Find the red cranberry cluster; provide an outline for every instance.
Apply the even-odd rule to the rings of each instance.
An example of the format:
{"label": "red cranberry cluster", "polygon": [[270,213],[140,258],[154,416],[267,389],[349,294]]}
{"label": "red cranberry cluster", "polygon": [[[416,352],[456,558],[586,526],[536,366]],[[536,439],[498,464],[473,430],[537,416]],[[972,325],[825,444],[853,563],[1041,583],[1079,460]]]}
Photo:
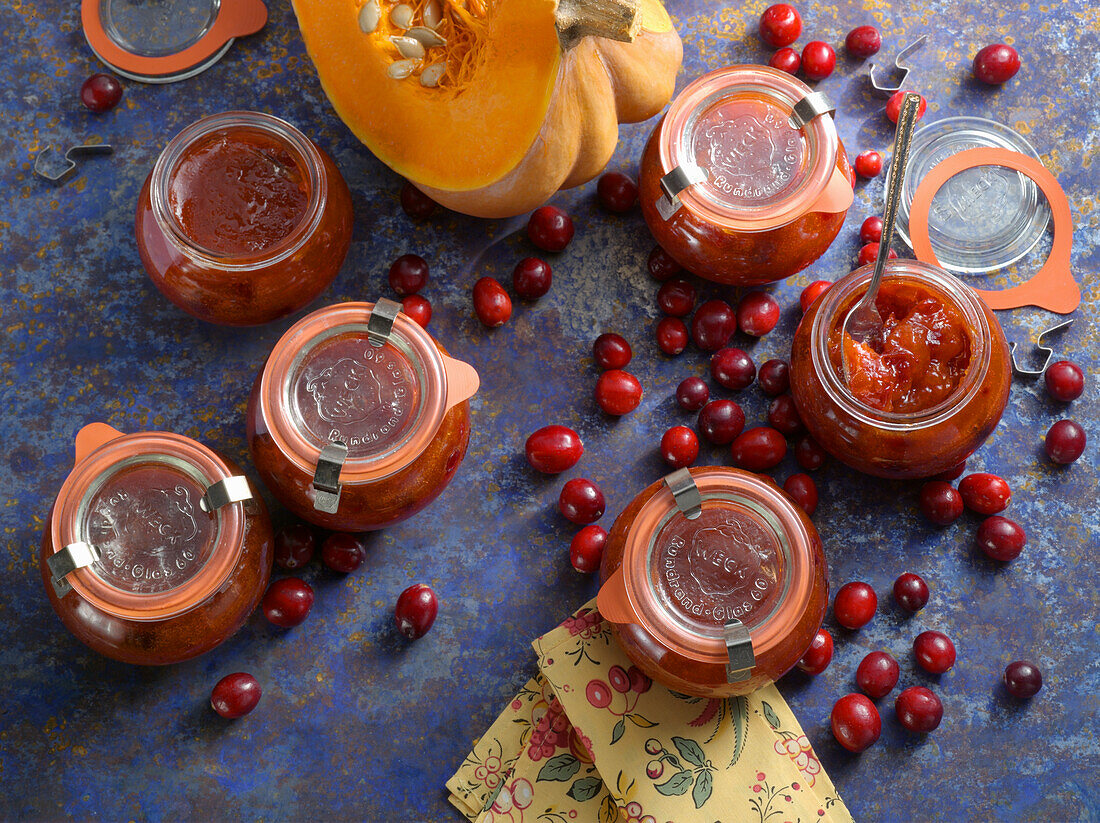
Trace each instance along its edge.
{"label": "red cranberry cluster", "polygon": [[418,293],[427,285],[429,278],[429,266],[423,258],[414,254],[406,254],[397,258],[391,266],[388,273],[388,282],[391,288],[401,299],[402,311],[425,329],[430,322],[432,314],[432,303]]}
{"label": "red cranberry cluster", "polygon": [[1025,531],[1015,522],[999,514],[1008,506],[1012,493],[1008,483],[1001,477],[988,473],[972,473],[961,479],[957,489],[949,482],[965,470],[965,460],[962,465],[924,484],[920,490],[919,505],[923,516],[936,525],[947,526],[955,522],[967,509],[986,518],[978,527],[975,544],[991,559],[1006,562],[1014,559],[1020,554],[1027,542]]}
{"label": "red cranberry cluster", "polygon": [[[831,76],[836,64],[836,53],[832,46],[822,40],[809,41],[803,48],[801,54],[790,47],[798,38],[802,31],[802,19],[797,9],[785,2],[767,7],[761,16],[759,23],[760,37],[767,45],[779,49],[773,55],[769,62],[772,67],[795,75],[800,69],[807,80],[818,81]],[[881,37],[873,26],[861,26],[849,33],[846,42],[846,48],[853,56],[866,57],[876,53],[881,45]]]}
{"label": "red cranberry cluster", "polygon": [[[1075,462],[1083,454],[1087,444],[1086,432],[1080,424],[1071,419],[1063,419],[1054,423],[1048,431],[1044,440],[1044,449],[1049,459],[1055,464],[1064,465]],[[1044,372],[1044,381],[1049,397],[1060,402],[1070,402],[1076,399],[1084,392],[1084,374],[1080,367],[1069,361],[1061,360],[1049,365]]]}

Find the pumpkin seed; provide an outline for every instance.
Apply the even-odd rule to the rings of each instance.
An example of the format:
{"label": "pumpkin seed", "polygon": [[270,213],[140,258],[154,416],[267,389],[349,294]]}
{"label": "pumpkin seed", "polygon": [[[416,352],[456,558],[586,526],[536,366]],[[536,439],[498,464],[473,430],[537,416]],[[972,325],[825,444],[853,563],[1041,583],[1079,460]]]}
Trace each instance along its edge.
{"label": "pumpkin seed", "polygon": [[390,39],[404,58],[413,59],[422,59],[425,55],[425,49],[423,44],[418,40],[414,38],[405,36],[391,36]]}
{"label": "pumpkin seed", "polygon": [[360,28],[363,33],[371,33],[376,30],[381,18],[381,12],[379,4],[376,0],[368,0],[362,7],[359,12],[358,21]]}
{"label": "pumpkin seed", "polygon": [[421,85],[428,88],[432,88],[437,86],[446,68],[446,63],[437,63],[429,66],[423,70],[420,76],[420,81]]}
{"label": "pumpkin seed", "polygon": [[414,15],[414,11],[411,6],[404,4],[399,4],[393,8],[390,14],[390,20],[396,27],[403,30],[409,28],[412,23]]}
{"label": "pumpkin seed", "polygon": [[407,30],[406,36],[416,39],[426,48],[442,46],[446,44],[446,39],[430,28],[422,26],[416,26]]}
{"label": "pumpkin seed", "polygon": [[413,59],[397,60],[389,66],[387,70],[389,77],[400,80],[409,77],[418,65],[419,61]]}
{"label": "pumpkin seed", "polygon": [[442,21],[442,10],[438,0],[428,0],[423,10],[423,20],[425,25],[433,30],[437,28]]}

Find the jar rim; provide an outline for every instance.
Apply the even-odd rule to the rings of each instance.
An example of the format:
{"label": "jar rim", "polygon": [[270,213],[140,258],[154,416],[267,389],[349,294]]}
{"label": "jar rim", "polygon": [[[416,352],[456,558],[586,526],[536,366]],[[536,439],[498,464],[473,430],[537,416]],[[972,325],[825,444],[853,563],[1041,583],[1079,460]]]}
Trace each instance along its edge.
{"label": "jar rim", "polygon": [[810,333],[811,363],[830,401],[860,423],[892,431],[911,431],[940,425],[972,400],[981,387],[989,368],[991,355],[991,332],[980,298],[969,286],[944,270],[921,261],[899,258],[887,261],[883,280],[906,279],[918,281],[950,302],[963,313],[971,354],[965,377],[944,400],[932,407],[911,412],[889,412],[873,408],[859,401],[833,368],[828,349],[830,331],[841,310],[848,310],[874,274],[874,264],[868,264],[851,272],[828,289],[814,318]]}
{"label": "jar rim", "polygon": [[[54,505],[49,528],[55,552],[76,541],[92,542],[83,534],[82,519],[85,505],[108,475],[130,466],[152,463],[168,464],[190,475],[196,482],[210,486],[237,474],[227,462],[207,447],[187,437],[167,432],[140,432],[111,439],[80,459],[64,482]],[[124,619],[142,622],[162,620],[178,616],[200,606],[220,590],[236,567],[243,548],[245,523],[243,503],[235,503],[212,512],[216,522],[212,550],[196,573],[179,585],[159,592],[143,593],[126,591],[109,583],[94,571],[94,565],[77,569],[68,575],[67,580],[82,599],[101,611]]]}
{"label": "jar rim", "polygon": [[[315,233],[322,219],[328,192],[323,158],[314,143],[303,133],[287,121],[266,113],[250,111],[230,111],[205,117],[187,126],[170,140],[156,160],[150,178],[150,200],[152,214],[165,238],[182,254],[191,259],[229,271],[244,271],[276,264],[297,253]],[[259,131],[276,139],[292,154],[307,177],[310,195],[304,214],[291,232],[268,249],[257,253],[229,254],[204,247],[191,239],[172,213],[168,195],[174,175],[187,150],[199,141],[220,130],[232,131],[242,129]]]}

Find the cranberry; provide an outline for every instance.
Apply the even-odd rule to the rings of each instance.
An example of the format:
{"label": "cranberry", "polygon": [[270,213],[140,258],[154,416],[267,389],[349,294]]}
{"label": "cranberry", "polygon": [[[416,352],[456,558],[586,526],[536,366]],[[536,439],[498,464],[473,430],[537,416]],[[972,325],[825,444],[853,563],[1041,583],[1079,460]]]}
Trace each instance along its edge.
{"label": "cranberry", "polygon": [[681,354],[687,346],[689,338],[688,328],[681,319],[676,317],[665,317],[658,323],[655,334],[657,344],[663,353],[670,356],[675,356]]}
{"label": "cranberry", "polygon": [[826,629],[822,628],[817,631],[809,647],[797,664],[798,668],[810,675],[817,675],[823,672],[828,666],[832,659],[834,647],[832,636]]}
{"label": "cranberry", "polygon": [[525,452],[528,463],[536,470],[549,474],[556,474],[567,470],[578,462],[584,451],[583,444],[578,434],[570,428],[559,425],[549,425],[534,432],[526,439]]}
{"label": "cranberry", "polygon": [[[897,123],[900,112],[902,102],[907,93],[911,93],[910,90],[900,90],[891,96],[888,101],[885,108],[886,115],[893,123]],[[917,121],[923,118],[927,107],[927,100],[921,95],[918,106]]]}
{"label": "cranberry", "polygon": [[832,285],[831,281],[819,280],[811,283],[803,289],[800,295],[800,306],[804,314],[820,295],[824,294]]}
{"label": "cranberry", "polygon": [[875,27],[868,25],[863,25],[850,30],[845,40],[845,48],[850,55],[858,59],[865,59],[877,53],[881,47],[881,35]]}
{"label": "cranberry", "polygon": [[662,437],[660,447],[661,455],[665,462],[675,469],[683,468],[692,464],[698,456],[699,450],[699,441],[694,431],[686,426],[675,426],[668,429]]}
{"label": "cranberry", "polygon": [[636,182],[627,174],[617,171],[604,173],[599,179],[597,185],[597,196],[602,207],[608,211],[615,213],[627,213],[637,204],[638,190]]}
{"label": "cranberry", "polygon": [[710,368],[713,379],[720,385],[726,388],[737,390],[744,389],[752,383],[755,377],[755,366],[750,356],[741,349],[731,347],[719,350],[711,358]]}
{"label": "cranberry", "polygon": [[967,466],[967,460],[964,460],[955,466],[935,476],[931,479],[949,482],[953,481],[958,478],[964,473]]}
{"label": "cranberry", "polygon": [[322,543],[322,560],[327,567],[335,572],[350,573],[359,568],[365,556],[365,547],[359,538],[355,535],[347,533],[333,533]]}
{"label": "cranberry", "polygon": [[427,262],[420,256],[413,254],[405,254],[400,257],[391,265],[388,275],[389,286],[400,296],[418,293],[426,285],[429,275],[429,268]]}
{"label": "cranberry", "polygon": [[818,491],[815,483],[809,475],[802,473],[796,473],[787,478],[783,485],[784,489],[804,511],[807,515],[812,516],[816,510],[818,502]]}
{"label": "cranberry", "polygon": [[1006,562],[1015,559],[1022,551],[1027,542],[1026,533],[1018,524],[1011,520],[998,515],[994,515],[984,520],[979,526],[975,541],[977,546],[989,557],[995,560]]}
{"label": "cranberry", "polygon": [[425,584],[415,584],[405,589],[400,595],[395,606],[395,621],[398,631],[408,639],[415,640],[425,635],[431,628],[438,614],[438,600],[432,588]]}
{"label": "cranberry", "polygon": [[769,60],[769,65],[773,68],[795,75],[799,69],[801,64],[801,57],[797,51],[788,47],[784,47],[775,52]]}
{"label": "cranberry", "polygon": [[838,623],[848,629],[858,629],[870,622],[877,610],[877,597],[873,589],[869,584],[859,581],[853,581],[842,586],[836,595],[834,602],[834,615]]}
{"label": "cranberry", "polygon": [[596,338],[593,345],[593,356],[598,366],[602,369],[622,369],[630,362],[632,355],[632,349],[628,342],[620,335],[613,333],[605,333]]}
{"label": "cranberry", "polygon": [[1048,393],[1053,399],[1064,402],[1069,402],[1075,400],[1082,394],[1084,385],[1084,374],[1080,367],[1070,361],[1062,360],[1049,365],[1044,374],[1044,380]]}
{"label": "cranberry", "polygon": [[681,273],[684,269],[659,245],[653,248],[648,258],[647,267],[651,277],[659,282],[663,282],[672,278]]}
{"label": "cranberry", "polygon": [[1044,447],[1049,458],[1056,464],[1070,464],[1077,460],[1083,453],[1086,447],[1086,434],[1083,428],[1076,422],[1065,418],[1053,424],[1046,435]]}
{"label": "cranberry", "polygon": [[868,150],[857,155],[854,162],[854,167],[856,171],[861,177],[870,178],[876,177],[882,172],[883,164],[883,157],[878,151]]}
{"label": "cranberry", "polygon": [[597,525],[587,525],[575,534],[570,543],[570,560],[572,565],[578,572],[589,573],[597,571],[600,566],[604,549],[608,536],[608,531]]}
{"label": "cranberry", "polygon": [[783,394],[789,389],[789,364],[785,361],[774,359],[766,361],[760,368],[757,377],[758,383],[766,395],[773,397]]}
{"label": "cranberry", "polygon": [[[857,259],[859,265],[866,265],[875,262],[878,256],[880,243],[876,242],[866,243],[860,250]],[[888,250],[887,259],[895,259],[899,256],[892,248]]]}
{"label": "cranberry", "polygon": [[782,434],[771,427],[756,427],[743,432],[735,438],[731,446],[732,459],[736,466],[752,471],[759,472],[773,468],[780,463],[786,454],[787,446]]}
{"label": "cranberry", "polygon": [[1009,693],[1018,698],[1027,699],[1035,695],[1042,688],[1042,674],[1038,667],[1028,661],[1016,661],[1007,666],[1004,675],[1004,682]]}
{"label": "cranberry", "polygon": [[943,708],[941,701],[931,690],[921,686],[914,686],[906,689],[899,694],[895,701],[895,710],[899,723],[908,731],[916,733],[927,733],[936,729],[942,720]]}
{"label": "cranberry", "polygon": [[797,442],[793,451],[796,460],[801,467],[808,471],[815,471],[823,466],[827,458],[827,454],[817,442],[810,435],[806,435]]}
{"label": "cranberry", "polygon": [[768,7],[761,16],[759,23],[759,32],[762,39],[766,44],[774,48],[787,46],[796,41],[802,30],[802,20],[798,11],[792,5],[780,3]]}
{"label": "cranberry", "polygon": [[281,628],[289,628],[299,625],[307,616],[314,602],[314,594],[312,588],[299,578],[290,577],[277,580],[269,587],[262,600],[262,609],[268,621]]}
{"label": "cranberry", "polygon": [[811,41],[804,46],[801,57],[801,66],[804,76],[813,81],[818,81],[826,78],[831,75],[835,67],[836,57],[834,49],[828,44],[822,41]]}
{"label": "cranberry", "polygon": [[432,315],[432,307],[430,301],[419,295],[408,295],[402,299],[402,311],[419,325],[424,329],[429,325]]}
{"label": "cranberry", "polygon": [[956,660],[956,648],[948,636],[938,631],[924,631],[916,637],[913,644],[913,650],[919,665],[928,672],[935,674],[941,674],[951,669]]}
{"label": "cranberry", "polygon": [[766,293],[753,291],[744,295],[737,305],[736,315],[738,327],[745,333],[751,336],[758,337],[762,336],[773,330],[778,322],[780,315],[779,303],[770,295]]}
{"label": "cranberry", "polygon": [[674,317],[684,317],[690,313],[694,305],[696,294],[694,286],[690,283],[680,278],[663,283],[658,292],[657,297],[658,306],[664,314]]}
{"label": "cranberry", "polygon": [[292,570],[305,566],[312,558],[315,548],[315,538],[312,530],[308,525],[301,523],[293,523],[281,529],[275,534],[274,543],[274,560],[276,565],[283,569]]}
{"label": "cranberry", "polygon": [[715,299],[707,301],[700,305],[693,315],[691,327],[692,338],[696,346],[703,351],[716,351],[726,345],[730,338],[737,330],[737,319],[733,309],[724,300]]}
{"label": "cranberry", "polygon": [[698,424],[701,434],[710,442],[717,445],[730,444],[744,429],[745,417],[744,412],[738,404],[730,400],[720,399],[706,403],[700,412],[698,419]]}
{"label": "cranberry", "polygon": [[562,210],[554,206],[542,206],[534,211],[530,216],[527,229],[529,239],[536,247],[549,252],[561,252],[568,246],[574,235],[574,227],[570,216]]}
{"label": "cranberry", "polygon": [[91,111],[101,113],[113,109],[121,100],[123,93],[123,88],[119,80],[111,75],[100,73],[92,75],[85,80],[81,88],[80,95],[82,103]]}
{"label": "cranberry", "polygon": [[860,234],[860,241],[865,244],[872,243],[878,243],[881,239],[883,228],[883,222],[881,217],[876,216],[872,216],[865,219],[861,225]]}
{"label": "cranberry", "polygon": [[875,706],[865,695],[853,693],[844,696],[837,701],[831,712],[831,725],[834,736],[841,746],[853,753],[861,752],[877,741],[881,732],[881,719]]}
{"label": "cranberry", "polygon": [[906,572],[899,576],[893,584],[893,595],[895,600],[901,608],[911,613],[918,611],[927,604],[929,597],[929,589],[925,581],[918,574]]}
{"label": "cranberry", "polygon": [[941,526],[947,526],[954,522],[962,515],[964,508],[963,496],[950,483],[943,481],[931,481],[924,484],[920,491],[919,505],[921,512],[925,518],[934,524]]}
{"label": "cranberry", "polygon": [[705,381],[698,377],[690,377],[683,380],[678,386],[676,392],[676,399],[679,406],[686,411],[696,411],[702,408],[709,401],[709,389]]}
{"label": "cranberry", "polygon": [[979,514],[990,515],[1003,511],[1007,506],[1011,497],[1011,490],[1007,482],[998,476],[987,473],[974,473],[967,476],[960,481],[958,489],[963,502],[967,508]]}
{"label": "cranberry", "polygon": [[252,674],[238,672],[223,677],[212,690],[210,701],[212,708],[222,717],[228,719],[236,719],[249,713],[257,706],[262,694],[260,684]]}
{"label": "cranberry", "polygon": [[997,85],[1002,84],[1012,78],[1018,71],[1021,64],[1019,56],[1015,49],[1005,44],[994,44],[982,48],[975,56],[973,62],[973,75],[982,82],[991,85]]}
{"label": "cranberry", "polygon": [[473,302],[476,315],[485,326],[491,328],[502,326],[510,319],[512,311],[512,304],[511,299],[498,281],[490,277],[482,277],[475,284],[473,290]]}
{"label": "cranberry", "polygon": [[563,487],[559,496],[559,509],[564,517],[574,523],[581,525],[585,525],[595,522],[604,514],[606,504],[603,492],[596,484],[586,478],[575,478],[568,481]]}
{"label": "cranberry", "polygon": [[856,682],[860,689],[872,699],[880,699],[890,692],[898,682],[900,671],[898,663],[890,654],[880,651],[875,651],[866,655],[860,663],[856,672]]}
{"label": "cranberry", "polygon": [[794,437],[804,431],[804,426],[793,399],[790,394],[783,394],[774,398],[769,406],[768,413],[768,423],[787,437]]}
{"label": "cranberry", "polygon": [[535,257],[526,257],[519,261],[513,271],[513,286],[517,295],[524,300],[536,300],[548,293],[552,284],[552,269],[545,261]]}
{"label": "cranberry", "polygon": [[408,216],[416,220],[423,220],[434,214],[438,204],[409,181],[405,181],[400,194],[400,201],[402,208]]}
{"label": "cranberry", "polygon": [[642,386],[635,376],[622,370],[607,370],[600,375],[595,388],[595,398],[598,405],[605,413],[616,416],[622,416],[636,409],[642,399]]}

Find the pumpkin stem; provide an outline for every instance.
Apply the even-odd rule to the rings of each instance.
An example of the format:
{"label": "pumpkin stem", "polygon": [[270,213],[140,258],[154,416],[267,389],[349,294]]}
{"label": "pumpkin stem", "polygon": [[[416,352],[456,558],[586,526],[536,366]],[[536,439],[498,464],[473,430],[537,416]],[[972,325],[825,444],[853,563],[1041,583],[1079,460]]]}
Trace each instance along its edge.
{"label": "pumpkin stem", "polygon": [[637,0],[560,0],[556,12],[556,23],[559,39],[563,50],[570,49],[586,36],[602,37],[623,42],[632,42],[642,27]]}

